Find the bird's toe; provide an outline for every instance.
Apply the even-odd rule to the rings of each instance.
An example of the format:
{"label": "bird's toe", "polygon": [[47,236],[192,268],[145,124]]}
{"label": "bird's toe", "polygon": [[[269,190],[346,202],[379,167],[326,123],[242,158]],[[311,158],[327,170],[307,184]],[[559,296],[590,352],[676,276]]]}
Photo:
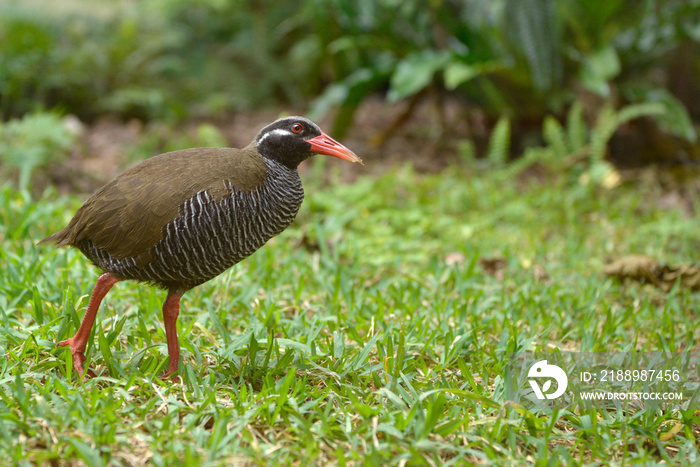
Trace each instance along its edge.
{"label": "bird's toe", "polygon": [[70,339],[64,340],[59,342],[57,345],[57,347],[61,347],[70,346],[72,342],[72,338]]}
{"label": "bird's toe", "polygon": [[158,379],[165,381],[165,380],[169,380],[175,383],[179,383],[183,382],[181,376],[171,371],[167,371],[169,372],[163,374],[158,377]]}

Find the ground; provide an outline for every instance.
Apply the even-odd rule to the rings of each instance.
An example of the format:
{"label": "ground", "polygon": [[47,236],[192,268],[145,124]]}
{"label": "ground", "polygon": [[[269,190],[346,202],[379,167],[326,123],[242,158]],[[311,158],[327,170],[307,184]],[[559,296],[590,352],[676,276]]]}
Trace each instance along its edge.
{"label": "ground", "polygon": [[[106,296],[86,355],[99,377],[80,382],[72,370],[70,353],[55,344],[75,333],[98,273],[78,251],[35,246],[38,240],[64,226],[80,204],[87,192],[145,153],[165,145],[155,130],[135,124],[100,122],[86,130],[63,175],[61,196],[51,187],[34,198],[7,185],[0,190],[0,352],[5,357],[0,367],[0,453],[17,464],[94,465],[368,464],[427,465],[548,463],[589,464],[641,464],[661,462],[692,466],[698,457],[700,426],[697,398],[679,404],[590,407],[569,400],[551,412],[508,397],[502,386],[509,356],[533,350],[697,352],[700,295],[679,282],[666,292],[649,281],[617,280],[604,274],[606,264],[631,254],[645,255],[671,266],[694,262],[700,249],[700,229],[694,185],[668,186],[657,176],[624,175],[610,188],[589,183],[573,168],[563,171],[545,167],[492,166],[483,161],[464,161],[431,171],[414,164],[390,164],[360,142],[368,137],[351,133],[341,140],[365,158],[367,170],[317,157],[304,167],[305,202],[293,226],[241,264],[185,295],[178,325],[182,349],[181,384],[156,379],[168,361],[160,315],[164,293],[142,284],[120,283]],[[235,119],[221,131],[234,146],[246,145],[258,128],[277,114]],[[399,135],[385,150],[388,161],[413,143]]]}

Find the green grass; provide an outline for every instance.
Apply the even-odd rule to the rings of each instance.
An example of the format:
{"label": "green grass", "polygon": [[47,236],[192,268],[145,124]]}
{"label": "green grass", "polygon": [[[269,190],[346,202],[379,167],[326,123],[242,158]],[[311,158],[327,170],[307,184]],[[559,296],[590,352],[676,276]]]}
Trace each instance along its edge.
{"label": "green grass", "polygon": [[[165,293],[127,281],[117,284],[103,302],[86,355],[99,377],[83,382],[76,381],[68,351],[54,345],[75,333],[98,273],[78,251],[35,247],[37,240],[63,226],[81,202],[76,198],[54,200],[55,192],[35,201],[8,187],[0,189],[0,454],[17,464],[230,465],[235,463],[417,465],[552,463],[619,464],[664,462],[691,465],[698,459],[699,420],[696,402],[689,407],[664,410],[630,407],[624,412],[566,407],[549,414],[531,411],[508,401],[499,389],[510,353],[552,347],[579,351],[672,350],[697,349],[700,294],[678,289],[666,294],[648,285],[615,283],[601,274],[606,261],[631,253],[648,254],[671,264],[699,259],[700,219],[657,207],[660,191],[654,184],[628,183],[611,190],[593,190],[564,175],[543,183],[522,184],[501,171],[450,169],[439,175],[419,175],[406,168],[346,185],[338,181],[335,164],[317,165],[304,176],[307,198],[295,224],[250,258],[219,277],[185,295],[178,326],[184,362],[181,385],[157,380],[168,359],[160,312]],[[504,258],[504,268],[493,276],[479,264],[482,258]],[[313,175],[326,168],[335,173],[326,184]],[[668,440],[661,436],[679,422],[683,428]]]}

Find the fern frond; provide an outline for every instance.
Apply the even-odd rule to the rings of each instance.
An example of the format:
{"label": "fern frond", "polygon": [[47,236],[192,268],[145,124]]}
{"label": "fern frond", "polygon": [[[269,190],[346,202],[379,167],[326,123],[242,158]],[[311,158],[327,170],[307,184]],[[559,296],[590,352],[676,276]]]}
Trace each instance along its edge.
{"label": "fern frond", "polygon": [[567,147],[571,153],[581,150],[586,144],[588,137],[588,132],[584,118],[582,103],[578,100],[573,103],[570,109],[567,118],[567,124],[566,126],[569,146]]}
{"label": "fern frond", "polygon": [[557,158],[562,158],[570,153],[567,137],[561,124],[552,116],[547,116],[544,121],[543,128],[543,137],[548,146],[552,148]]}
{"label": "fern frond", "polygon": [[605,156],[607,144],[610,139],[619,126],[618,119],[618,115],[610,105],[606,105],[601,111],[597,119],[593,130],[590,145],[591,149],[590,156],[592,162],[601,161]]}
{"label": "fern frond", "polygon": [[646,103],[641,103],[629,105],[620,110],[617,115],[618,126],[640,117],[664,114],[666,110],[665,106],[659,102],[648,102]]}
{"label": "fern frond", "polygon": [[487,159],[494,164],[502,164],[506,162],[508,158],[510,149],[510,122],[509,118],[502,116],[495,125],[489,140]]}
{"label": "fern frond", "polygon": [[616,112],[610,105],[606,105],[602,110],[596,122],[591,140],[591,161],[599,161],[603,159],[605,155],[606,147],[610,139],[620,126],[634,119],[646,116],[651,116],[663,114],[666,111],[662,103],[640,103],[627,106]]}

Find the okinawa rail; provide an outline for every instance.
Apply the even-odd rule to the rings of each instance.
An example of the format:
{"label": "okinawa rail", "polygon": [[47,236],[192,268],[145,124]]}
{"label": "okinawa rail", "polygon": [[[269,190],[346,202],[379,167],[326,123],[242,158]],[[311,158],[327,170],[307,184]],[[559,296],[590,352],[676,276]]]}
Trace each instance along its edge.
{"label": "okinawa rail", "polygon": [[303,201],[304,193],[298,169],[300,163],[314,154],[326,155],[361,164],[361,159],[344,146],[328,136],[315,124],[306,118],[295,116],[280,119],[262,129],[246,148],[198,148],[175,151],[155,156],[127,170],[93,194],[79,209],[64,229],[40,241],[78,248],[90,261],[104,272],[97,280],[81,325],[73,337],[57,344],[70,347],[74,368],[81,377],[95,373],[85,367],[85,349],[101,302],[113,285],[121,280],[133,280],[151,283],[168,291],[162,310],[169,358],[168,370],[161,378],[177,374],[180,354],[176,325],[182,293],[219,275],[253,253],[292,223]]}

